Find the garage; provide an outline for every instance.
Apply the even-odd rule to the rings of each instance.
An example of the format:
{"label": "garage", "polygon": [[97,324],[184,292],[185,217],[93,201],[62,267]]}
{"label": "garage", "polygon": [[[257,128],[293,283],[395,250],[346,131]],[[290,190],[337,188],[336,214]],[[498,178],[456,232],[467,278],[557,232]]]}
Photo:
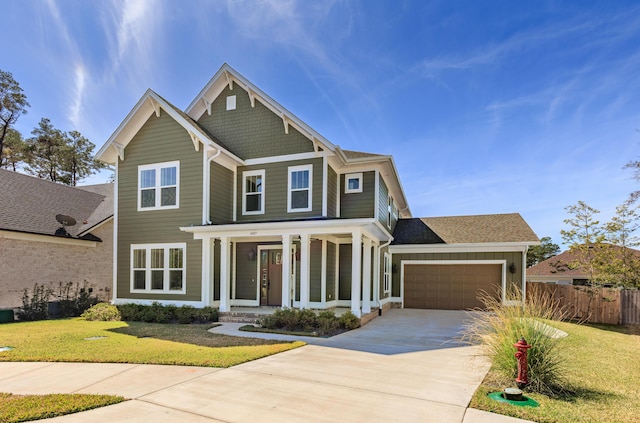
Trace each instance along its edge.
{"label": "garage", "polygon": [[481,263],[463,264],[454,263],[448,264],[403,263],[404,307],[408,308],[456,310],[478,308],[483,308],[483,304],[478,299],[478,293],[484,291],[491,295],[498,296],[502,286],[503,272],[503,264],[492,263],[488,264]]}

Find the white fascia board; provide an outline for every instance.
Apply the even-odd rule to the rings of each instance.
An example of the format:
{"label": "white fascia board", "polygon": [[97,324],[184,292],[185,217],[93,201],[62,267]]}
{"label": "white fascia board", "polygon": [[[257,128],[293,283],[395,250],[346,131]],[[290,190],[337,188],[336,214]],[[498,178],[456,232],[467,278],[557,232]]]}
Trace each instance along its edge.
{"label": "white fascia board", "polygon": [[524,253],[529,243],[524,243],[506,242],[504,243],[481,243],[459,244],[422,244],[400,245],[389,245],[389,251],[394,254],[411,253],[455,253],[478,252],[520,252]]}
{"label": "white fascia board", "polygon": [[62,237],[58,236],[50,235],[38,234],[0,230],[0,239],[9,239],[26,241],[50,243],[66,245],[72,245],[92,248],[97,246],[98,242],[97,241],[83,240],[75,238]]}
{"label": "white fascia board", "polygon": [[329,141],[280,104],[265,93],[225,62],[214,76],[200,92],[186,109],[186,113],[196,121],[206,112],[206,107],[203,99],[213,102],[228,84],[227,77],[228,76],[243,89],[249,92],[265,106],[278,116],[286,119],[288,124],[291,125],[308,138],[312,142],[320,142],[326,150],[334,151],[336,146]]}

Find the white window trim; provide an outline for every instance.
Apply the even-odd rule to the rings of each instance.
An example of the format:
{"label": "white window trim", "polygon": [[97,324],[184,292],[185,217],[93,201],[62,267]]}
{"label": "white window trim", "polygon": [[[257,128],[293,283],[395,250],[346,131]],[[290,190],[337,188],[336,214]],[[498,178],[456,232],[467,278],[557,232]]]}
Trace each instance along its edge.
{"label": "white window trim", "polygon": [[385,252],[384,255],[383,283],[383,292],[388,295],[391,291],[392,266],[392,257],[390,253]]}
{"label": "white window trim", "polygon": [[387,223],[387,225],[389,229],[390,229],[392,225],[393,211],[395,206],[393,198],[390,194],[388,197]]}
{"label": "white window trim", "polygon": [[[287,203],[287,210],[289,213],[302,212],[307,212],[312,211],[313,206],[312,202],[313,182],[313,165],[309,164],[308,165],[292,166],[288,168]],[[293,190],[291,184],[291,174],[294,172],[298,172],[301,171],[309,171],[309,184],[307,188],[302,189],[298,189],[295,191],[299,191],[308,190],[308,207],[304,208],[292,208],[292,194]]]}
{"label": "white window trim", "polygon": [[[242,215],[260,215],[265,213],[265,169],[261,170],[245,171],[242,174]],[[246,200],[247,196],[246,187],[246,178],[250,176],[257,176],[257,175],[261,176],[262,180],[261,203],[260,210],[256,211],[246,211]]]}
{"label": "white window trim", "polygon": [[[173,161],[169,162],[157,163],[138,166],[138,180],[137,211],[143,211],[162,210],[179,208],[180,188],[180,161]],[[161,198],[161,191],[162,187],[160,184],[161,178],[160,174],[162,168],[176,167],[176,205],[160,206]],[[143,188],[141,187],[142,183],[141,172],[147,170],[151,169],[156,170],[156,177],[154,189],[155,189],[155,199],[156,205],[153,207],[142,207],[142,197],[141,193]]]}
{"label": "white window trim", "polygon": [[[186,249],[186,243],[162,243],[158,244],[131,244],[130,251],[130,293],[169,294],[186,294],[186,264],[187,260]],[[182,290],[169,290],[169,249],[178,248],[182,249]],[[161,290],[157,290],[151,289],[151,255],[149,251],[153,249],[164,249],[164,261],[163,266],[164,276],[163,274],[164,288]],[[134,289],[134,250],[146,250],[145,257],[145,289]]]}
{"label": "white window trim", "polygon": [[[344,187],[344,192],[345,194],[354,193],[359,193],[363,192],[363,173],[353,173],[351,174],[345,174]],[[349,189],[349,179],[358,179],[359,181],[359,188],[357,189]]]}

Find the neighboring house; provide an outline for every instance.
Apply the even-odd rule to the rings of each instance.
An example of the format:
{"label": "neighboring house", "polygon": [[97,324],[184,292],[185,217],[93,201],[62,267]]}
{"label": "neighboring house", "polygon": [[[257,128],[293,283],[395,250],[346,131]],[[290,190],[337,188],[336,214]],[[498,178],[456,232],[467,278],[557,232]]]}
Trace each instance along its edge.
{"label": "neighboring house", "polygon": [[[113,184],[106,184],[77,187],[70,187],[0,168],[0,259],[0,308],[16,308],[22,306],[22,296],[25,288],[31,292],[35,284],[43,285],[73,282],[83,283],[85,279],[102,298],[109,298],[113,277]],[[69,223],[67,216],[77,221],[75,225],[64,226],[55,218],[60,215],[59,220]]]}
{"label": "neighboring house", "polygon": [[[588,284],[591,277],[588,269],[576,264],[579,262],[577,252],[567,251],[543,261],[527,269],[527,282],[537,282],[552,283],[566,285],[584,285]],[[613,254],[620,258],[622,257],[622,247],[607,244],[607,248],[613,248]],[[627,251],[636,256],[636,260],[640,260],[640,250],[627,248]]]}
{"label": "neighboring house", "polygon": [[[406,298],[408,290],[435,283],[455,297],[462,291],[472,296],[481,288],[503,287],[510,282],[523,286],[526,249],[539,240],[519,215],[425,219],[415,226],[392,156],[349,151],[334,145],[234,70],[225,64],[183,112],[149,89],[96,155],[116,168],[115,197],[114,302],[135,302],[218,307],[224,313],[236,307],[258,306],[316,308],[349,307],[358,317],[394,303],[414,307],[433,306],[427,301]],[[449,285],[433,282],[429,273],[420,278],[423,264],[454,269]],[[443,308],[464,308],[478,303],[468,301],[435,304]]]}

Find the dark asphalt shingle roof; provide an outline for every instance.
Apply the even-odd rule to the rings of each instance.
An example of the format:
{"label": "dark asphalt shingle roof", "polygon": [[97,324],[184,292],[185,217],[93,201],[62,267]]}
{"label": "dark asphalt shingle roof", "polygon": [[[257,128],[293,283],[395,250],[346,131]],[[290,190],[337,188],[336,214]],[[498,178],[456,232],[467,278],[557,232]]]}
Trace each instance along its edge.
{"label": "dark asphalt shingle roof", "polygon": [[0,169],[0,229],[14,231],[48,235],[54,235],[57,229],[61,227],[54,216],[61,214],[73,217],[77,221],[76,225],[67,227],[67,232],[73,237],[77,237],[87,230],[107,219],[113,215],[113,184],[104,184],[80,187],[70,187],[8,170]]}
{"label": "dark asphalt shingle roof", "polygon": [[517,213],[509,214],[476,215],[468,216],[453,216],[422,218],[400,219],[395,229],[393,245],[428,244],[456,244],[489,243],[521,242],[528,243],[538,243],[539,239],[523,218]]}

